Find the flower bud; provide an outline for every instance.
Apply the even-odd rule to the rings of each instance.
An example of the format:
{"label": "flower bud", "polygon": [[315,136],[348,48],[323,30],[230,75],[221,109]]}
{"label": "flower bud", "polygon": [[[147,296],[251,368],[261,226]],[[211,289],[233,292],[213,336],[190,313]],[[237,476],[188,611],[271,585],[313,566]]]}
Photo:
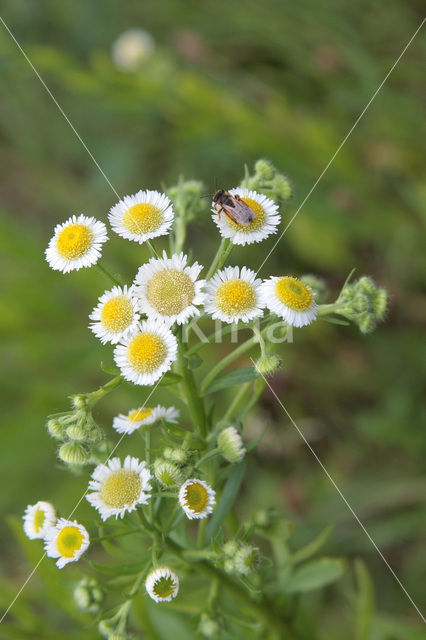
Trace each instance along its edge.
{"label": "flower bud", "polygon": [[359,313],[363,313],[369,310],[369,301],[368,297],[364,294],[360,293],[356,295],[355,296],[352,302],[352,307],[355,312]]}
{"label": "flower bud", "polygon": [[232,426],[223,430],[219,433],[217,441],[219,449],[220,449],[225,459],[232,463],[239,463],[244,457],[246,450],[243,444],[241,437],[235,428]]}
{"label": "flower bud", "polygon": [[78,442],[74,441],[70,441],[62,445],[59,450],[58,455],[62,461],[68,464],[82,465],[86,463],[90,458],[90,454],[86,446]]}
{"label": "flower bud", "polygon": [[220,626],[218,622],[214,619],[209,616],[205,613],[203,613],[200,620],[198,630],[201,635],[206,638],[217,638],[220,631]]}
{"label": "flower bud", "polygon": [[274,167],[271,162],[265,159],[260,159],[255,163],[254,167],[256,172],[259,176],[265,180],[272,180],[276,172]]}
{"label": "flower bud", "polygon": [[100,609],[100,603],[103,601],[104,595],[103,591],[99,588],[97,580],[93,578],[84,577],[75,588],[73,594],[74,600],[78,608],[93,613],[97,613]]}
{"label": "flower bud", "polygon": [[239,547],[238,543],[237,542],[233,540],[228,540],[222,547],[222,551],[226,557],[227,556],[228,556],[232,558],[234,557]]}
{"label": "flower bud", "polygon": [[300,280],[303,284],[311,288],[312,291],[315,295],[315,300],[318,305],[324,303],[328,293],[328,289],[326,284],[323,279],[311,274],[306,274],[301,277]]}
{"label": "flower bud", "polygon": [[58,440],[63,440],[65,430],[64,427],[58,420],[54,419],[49,419],[47,423],[47,428],[51,436]]}
{"label": "flower bud", "polygon": [[86,405],[86,396],[83,394],[78,394],[71,396],[71,398],[72,406],[77,410],[85,409]]}
{"label": "flower bud", "polygon": [[178,466],[170,462],[164,461],[159,459],[154,462],[154,474],[157,480],[164,486],[170,488],[182,484],[182,475]]}
{"label": "flower bud", "polygon": [[357,288],[367,295],[371,295],[375,294],[376,290],[376,286],[374,282],[371,278],[367,276],[363,276],[358,280],[356,284]]}
{"label": "flower bud", "polygon": [[285,176],[281,174],[277,174],[274,178],[272,185],[272,190],[283,200],[287,200],[291,197],[292,193],[292,189],[291,185],[289,181]]}
{"label": "flower bud", "polygon": [[109,639],[114,632],[114,626],[115,626],[112,621],[108,620],[101,620],[98,625],[98,630],[101,636],[105,638]]}
{"label": "flower bud", "polygon": [[188,453],[185,449],[179,448],[174,448],[168,447],[163,451],[163,455],[165,459],[177,463],[175,464],[183,465],[187,462],[188,458]]}
{"label": "flower bud", "polygon": [[366,334],[371,332],[375,329],[376,325],[376,323],[375,319],[373,315],[369,313],[366,313],[359,319],[358,324],[359,328],[361,332],[361,333]]}
{"label": "flower bud", "polygon": [[72,440],[81,441],[83,442],[87,440],[87,432],[81,426],[76,424],[73,424],[68,427],[67,426],[66,432],[67,436]]}
{"label": "flower bud", "polygon": [[388,306],[389,297],[387,291],[383,288],[379,288],[376,292],[375,297],[374,295],[372,306],[373,306],[373,310],[377,320],[383,320],[386,314]]}
{"label": "flower bud", "polygon": [[255,367],[261,375],[267,377],[271,375],[280,368],[282,364],[282,359],[278,356],[272,353],[272,355],[260,357],[255,364]]}
{"label": "flower bud", "polygon": [[248,575],[252,571],[256,569],[259,563],[259,551],[257,548],[250,545],[242,545],[235,555],[235,568],[237,572],[243,575]]}

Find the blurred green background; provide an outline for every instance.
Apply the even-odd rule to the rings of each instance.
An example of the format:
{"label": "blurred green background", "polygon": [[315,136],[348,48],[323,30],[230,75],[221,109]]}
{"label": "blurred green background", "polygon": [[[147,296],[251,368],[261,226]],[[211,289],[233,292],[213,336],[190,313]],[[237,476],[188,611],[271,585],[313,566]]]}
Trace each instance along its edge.
{"label": "blurred green background", "polygon": [[[150,2],[3,0],[2,15],[119,194],[172,185],[182,176],[202,180],[210,192],[215,182],[228,189],[240,181],[244,164],[265,156],[290,177],[295,191],[284,215],[284,223],[290,219],[422,19],[421,2],[308,0],[219,1],[165,0]],[[426,450],[422,417],[422,383],[426,360],[422,351],[421,319],[425,311],[422,281],[425,184],[421,179],[425,130],[420,95],[425,58],[425,34],[419,34],[261,272],[263,277],[276,273],[317,273],[329,283],[331,301],[352,268],[370,275],[391,293],[388,321],[369,336],[361,336],[356,329],[319,322],[294,334],[294,344],[281,346],[284,368],[273,380],[274,387],[419,607],[424,607],[425,505],[424,463]],[[105,379],[98,362],[112,362],[111,348],[101,345],[87,329],[88,315],[108,283],[94,269],[64,275],[51,271],[42,256],[55,224],[80,211],[104,220],[116,197],[0,23],[0,278],[2,349],[2,413],[0,443],[2,455],[0,604],[4,609],[42,553],[36,542],[23,549],[9,524],[11,515],[20,517],[27,504],[42,499],[54,502],[62,514],[68,513],[87,486],[87,476],[71,477],[56,464],[55,447],[44,426],[46,414],[66,408],[69,393],[92,390]],[[328,524],[335,524],[326,553],[364,559],[374,578],[378,613],[372,638],[417,640],[424,637],[421,620],[305,445],[268,392],[245,426],[252,435],[266,422],[271,425],[253,460],[241,503],[241,510],[273,505],[297,525],[296,543],[306,542]],[[73,571],[61,576],[47,560],[15,605],[2,638],[96,638],[96,632],[69,602]],[[336,639],[347,633],[353,576],[350,569],[339,586],[312,597],[309,610],[319,638]],[[128,28],[142,28],[152,35],[156,46],[134,71],[119,69],[111,58],[112,43]],[[104,251],[104,264],[131,280],[138,266],[148,257],[144,249],[113,236]],[[207,265],[216,249],[217,231],[207,215],[190,230],[194,258]],[[144,390],[124,388],[105,400],[98,416],[111,434],[111,417],[143,400]],[[273,241],[234,250],[232,261],[257,269]],[[154,396],[155,402],[174,402],[164,390]],[[214,349],[205,349],[206,367],[216,358]],[[90,508],[83,503],[75,516],[83,520]],[[135,451],[136,439],[118,452]],[[59,600],[71,617],[59,613]]]}

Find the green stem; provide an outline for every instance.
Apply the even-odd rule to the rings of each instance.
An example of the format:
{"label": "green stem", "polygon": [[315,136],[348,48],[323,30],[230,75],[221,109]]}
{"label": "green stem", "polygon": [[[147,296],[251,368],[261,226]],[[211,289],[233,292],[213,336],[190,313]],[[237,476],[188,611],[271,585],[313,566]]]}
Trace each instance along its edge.
{"label": "green stem", "polygon": [[212,381],[231,363],[236,359],[251,349],[254,345],[258,343],[257,335],[252,337],[231,352],[226,356],[206,375],[201,384],[200,389],[201,394],[203,395]]}
{"label": "green stem", "polygon": [[116,376],[103,385],[97,390],[88,394],[87,395],[87,401],[89,406],[93,407],[96,403],[122,383],[124,379],[122,376]]}
{"label": "green stem", "polygon": [[91,544],[98,542],[100,542],[104,540],[117,538],[125,536],[130,535],[139,531],[143,533],[145,533],[144,529],[140,528],[142,529],[134,529],[116,534],[110,534],[96,538],[91,538],[90,543],[91,541]]}
{"label": "green stem", "polygon": [[318,305],[318,316],[322,316],[327,315],[333,313],[340,313],[342,309],[342,305],[336,302],[334,303]]}
{"label": "green stem", "polygon": [[241,385],[239,390],[232,401],[222,419],[223,422],[227,422],[231,420],[235,410],[237,408],[241,401],[248,392],[250,392],[252,384],[251,382],[248,382],[242,385]]}
{"label": "green stem", "polygon": [[[194,345],[187,351],[187,355],[190,356],[197,352],[204,346],[210,343],[219,339],[235,330],[235,326],[231,324],[223,327],[210,334],[201,341]],[[253,327],[251,325],[242,323],[238,325],[238,329],[252,329]],[[261,319],[260,323],[265,329],[265,323],[270,323],[270,317],[266,317]]]}
{"label": "green stem", "polygon": [[220,244],[216,254],[206,276],[206,280],[211,279],[218,269],[221,269],[224,265],[232,250],[233,246],[229,238],[223,238]]}
{"label": "green stem", "polygon": [[146,243],[153,257],[157,258],[159,257],[157,252],[154,246],[150,240],[146,240]]}
{"label": "green stem", "polygon": [[178,336],[178,361],[179,371],[183,378],[182,385],[188,407],[194,427],[197,429],[201,437],[204,438],[206,434],[206,420],[204,403],[200,396],[194,380],[192,372],[188,366],[188,361],[185,355],[184,347],[182,342],[181,333]]}
{"label": "green stem", "polygon": [[106,269],[98,262],[97,262],[95,266],[101,273],[115,285],[119,286],[121,285],[120,281],[116,278]]}

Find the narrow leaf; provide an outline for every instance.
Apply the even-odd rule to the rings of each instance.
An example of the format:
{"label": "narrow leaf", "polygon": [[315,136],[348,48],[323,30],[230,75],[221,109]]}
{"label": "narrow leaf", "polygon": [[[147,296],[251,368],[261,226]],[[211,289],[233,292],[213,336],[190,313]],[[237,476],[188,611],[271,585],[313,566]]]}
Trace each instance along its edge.
{"label": "narrow leaf", "polygon": [[375,605],[374,590],[371,578],[364,564],[360,559],[355,562],[355,570],[358,589],[356,604],[355,640],[368,640],[371,636],[373,617]]}
{"label": "narrow leaf", "polygon": [[294,564],[305,560],[315,553],[324,545],[328,538],[333,528],[330,526],[323,531],[313,540],[305,546],[293,553],[290,561]]}
{"label": "narrow leaf", "polygon": [[203,395],[213,393],[222,389],[252,381],[256,379],[260,376],[259,372],[253,367],[243,367],[212,381],[206,390]]}
{"label": "narrow leaf", "polygon": [[245,472],[245,463],[243,462],[236,465],[226,483],[217,505],[216,506],[212,516],[206,528],[206,540],[210,540],[218,531],[222,523],[231,509],[238,494]]}
{"label": "narrow leaf", "polygon": [[343,560],[334,558],[322,558],[306,564],[295,570],[290,577],[286,587],[287,593],[302,593],[323,587],[334,582],[340,578],[344,572],[345,564]]}

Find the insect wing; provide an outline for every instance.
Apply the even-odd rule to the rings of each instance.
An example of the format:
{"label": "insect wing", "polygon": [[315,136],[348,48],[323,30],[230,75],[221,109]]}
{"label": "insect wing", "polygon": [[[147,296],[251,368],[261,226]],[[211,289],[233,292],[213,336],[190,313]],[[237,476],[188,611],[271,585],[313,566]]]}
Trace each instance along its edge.
{"label": "insect wing", "polygon": [[244,201],[239,198],[236,198],[232,196],[228,196],[225,203],[222,202],[222,207],[226,215],[236,223],[242,226],[247,226],[252,221],[255,216],[254,212]]}

